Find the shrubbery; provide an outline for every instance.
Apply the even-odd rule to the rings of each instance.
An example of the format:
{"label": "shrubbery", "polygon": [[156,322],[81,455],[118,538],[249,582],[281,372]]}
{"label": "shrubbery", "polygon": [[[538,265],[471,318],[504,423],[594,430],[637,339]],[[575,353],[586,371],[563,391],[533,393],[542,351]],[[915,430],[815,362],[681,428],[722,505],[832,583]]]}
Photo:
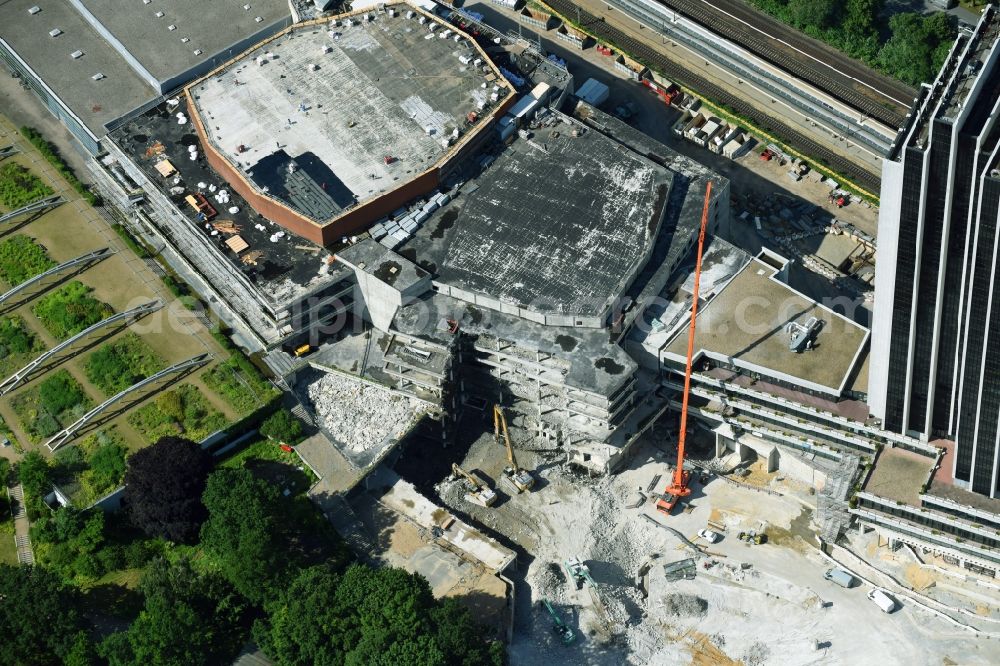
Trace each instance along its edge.
{"label": "shrubbery", "polygon": [[92,205],[100,205],[100,198],[78,179],[73,171],[63,159],[58,150],[51,142],[47,141],[39,131],[31,127],[24,126],[20,128],[20,132],[63,177],[80,195]]}
{"label": "shrubbery", "polygon": [[135,333],[129,332],[117,340],[105,345],[89,356],[85,364],[85,372],[87,377],[93,384],[107,395],[111,396],[156,373],[164,367],[163,362],[153,350]]}
{"label": "shrubbery", "polygon": [[52,335],[60,340],[64,340],[113,314],[112,307],[90,296],[92,289],[78,281],[72,281],[63,287],[47,295],[38,301],[32,310]]}
{"label": "shrubbery", "polygon": [[11,406],[20,419],[29,435],[35,440],[54,435],[69,421],[81,415],[83,410],[90,406],[91,402],[81,387],[65,369],[51,374],[36,387],[18,393],[11,402]]}
{"label": "shrubbery", "polygon": [[303,431],[302,422],[293,415],[288,410],[282,409],[276,412],[265,420],[261,426],[259,432],[266,437],[289,444],[293,444],[297,442],[301,436]]}
{"label": "shrubbery", "polygon": [[27,204],[52,194],[53,190],[49,187],[39,178],[24,167],[14,162],[8,162],[0,167],[0,204],[11,210],[19,208]]}
{"label": "shrubbery", "polygon": [[230,351],[230,356],[226,361],[216,364],[203,374],[202,379],[209,388],[219,394],[241,414],[246,414],[263,405],[280,393],[263,375],[259,369],[238,349],[228,342],[227,347]]}
{"label": "shrubbery", "polygon": [[55,266],[55,262],[50,259],[45,248],[26,235],[20,234],[6,238],[0,244],[0,277],[11,286],[15,286]]}
{"label": "shrubbery", "polygon": [[213,409],[201,393],[191,384],[184,384],[174,389],[163,392],[152,402],[146,404],[129,414],[128,421],[135,427],[151,442],[167,436],[183,436],[196,442],[225,427],[227,421],[224,415]]}

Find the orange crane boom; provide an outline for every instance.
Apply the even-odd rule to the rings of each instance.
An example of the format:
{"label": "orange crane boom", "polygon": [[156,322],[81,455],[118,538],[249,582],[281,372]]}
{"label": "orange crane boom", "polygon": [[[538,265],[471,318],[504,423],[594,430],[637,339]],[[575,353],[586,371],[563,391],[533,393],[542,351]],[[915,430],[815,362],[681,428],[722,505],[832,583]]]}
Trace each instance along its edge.
{"label": "orange crane boom", "polygon": [[708,181],[706,189],[698,241],[694,279],[692,308],[688,334],[687,352],[678,444],[678,458],[671,484],[665,488],[664,495],[656,503],[657,511],[669,514],[680,498],[687,496],[691,492],[688,484],[690,475],[683,468],[687,429],[687,421],[697,316],[704,242],[706,233],[712,186],[712,182]]}

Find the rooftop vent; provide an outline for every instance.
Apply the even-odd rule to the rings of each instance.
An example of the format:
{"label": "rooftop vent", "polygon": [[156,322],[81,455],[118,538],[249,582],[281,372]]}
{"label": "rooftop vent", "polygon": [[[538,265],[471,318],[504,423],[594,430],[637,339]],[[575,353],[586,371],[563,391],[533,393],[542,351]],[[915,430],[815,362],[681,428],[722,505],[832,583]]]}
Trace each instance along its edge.
{"label": "rooftop vent", "polygon": [[196,49],[192,52],[195,56],[199,56],[204,52],[200,49]]}
{"label": "rooftop vent", "polygon": [[172,24],[167,27],[168,31],[175,31],[176,29],[176,25]]}
{"label": "rooftop vent", "polygon": [[33,15],[38,14],[41,10],[38,6],[33,6],[28,9],[28,14]]}
{"label": "rooftop vent", "polygon": [[151,0],[143,0],[143,4],[147,4],[146,5],[150,4]]}
{"label": "rooftop vent", "polygon": [[99,72],[94,74],[91,78],[95,81],[97,81],[101,80],[106,77],[103,73]]}
{"label": "rooftop vent", "polygon": [[181,38],[181,42],[185,44],[189,42],[190,41],[189,38],[185,37],[183,38]]}
{"label": "rooftop vent", "polygon": [[251,5],[249,4],[244,4],[243,7],[244,10],[248,11],[251,9]]}
{"label": "rooftop vent", "polygon": [[63,32],[62,30],[58,28],[53,28],[55,29],[50,30],[48,34],[52,37],[54,38],[62,34]]}
{"label": "rooftop vent", "polygon": [[259,23],[263,21],[263,18],[260,16],[258,16],[254,19],[256,23]]}
{"label": "rooftop vent", "polygon": [[76,50],[70,54],[71,58],[76,59],[78,59],[84,55],[83,51],[81,50]]}
{"label": "rooftop vent", "polygon": [[158,11],[153,15],[157,18],[161,18],[164,16],[164,12],[160,11]]}

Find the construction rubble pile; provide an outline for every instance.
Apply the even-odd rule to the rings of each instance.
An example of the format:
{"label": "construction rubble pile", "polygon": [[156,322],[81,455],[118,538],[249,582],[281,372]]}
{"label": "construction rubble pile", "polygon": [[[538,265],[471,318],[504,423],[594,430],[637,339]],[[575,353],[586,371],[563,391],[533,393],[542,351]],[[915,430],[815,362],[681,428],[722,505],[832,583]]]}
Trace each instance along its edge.
{"label": "construction rubble pile", "polygon": [[388,438],[400,438],[425,409],[418,401],[399,396],[383,388],[330,373],[326,373],[308,387],[308,396],[313,404],[314,412],[327,432],[351,451],[358,452],[365,451],[382,445]]}

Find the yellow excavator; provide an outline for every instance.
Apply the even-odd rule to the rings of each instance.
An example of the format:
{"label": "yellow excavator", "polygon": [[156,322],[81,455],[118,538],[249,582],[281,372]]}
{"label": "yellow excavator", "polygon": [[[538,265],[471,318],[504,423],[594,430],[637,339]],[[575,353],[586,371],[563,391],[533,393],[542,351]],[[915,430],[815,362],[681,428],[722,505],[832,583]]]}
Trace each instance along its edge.
{"label": "yellow excavator", "polygon": [[496,502],[497,498],[496,492],[490,488],[483,482],[453,463],[452,468],[454,476],[464,478],[469,484],[468,491],[465,497],[469,501],[484,507],[490,507]]}
{"label": "yellow excavator", "polygon": [[504,478],[510,481],[518,493],[531,490],[535,484],[535,480],[531,473],[519,467],[515,457],[504,412],[499,405],[494,405],[493,412],[494,416],[495,438],[498,443],[502,442],[506,445],[508,457],[509,466],[504,468]]}

